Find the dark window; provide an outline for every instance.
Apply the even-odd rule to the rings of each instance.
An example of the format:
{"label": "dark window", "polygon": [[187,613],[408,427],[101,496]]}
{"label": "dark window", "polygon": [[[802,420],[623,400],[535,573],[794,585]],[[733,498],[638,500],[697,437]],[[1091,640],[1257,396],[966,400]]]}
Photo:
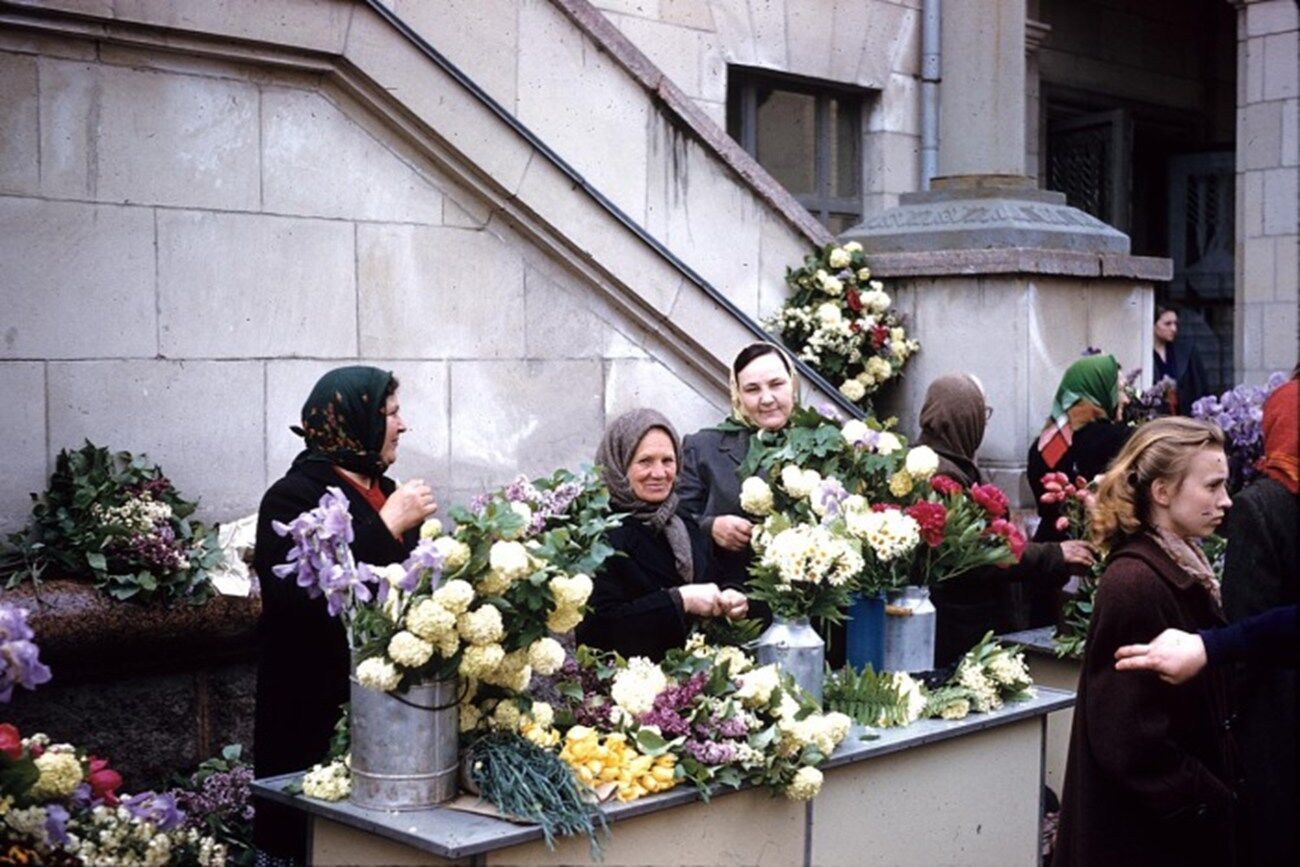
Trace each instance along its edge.
{"label": "dark window", "polygon": [[861,146],[863,91],[833,84],[733,66],[728,70],[728,133],[830,231],[837,234],[862,221]]}

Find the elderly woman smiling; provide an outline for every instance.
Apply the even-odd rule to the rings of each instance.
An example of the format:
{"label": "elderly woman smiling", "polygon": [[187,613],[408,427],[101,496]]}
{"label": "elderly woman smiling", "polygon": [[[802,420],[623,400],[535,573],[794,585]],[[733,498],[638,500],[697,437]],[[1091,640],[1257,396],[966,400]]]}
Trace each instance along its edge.
{"label": "elderly woman smiling", "polygon": [[668,419],[652,409],[637,409],[620,416],[608,426],[596,456],[615,509],[629,514],[622,526],[612,531],[608,540],[620,556],[611,557],[595,578],[589,613],[577,629],[577,640],[590,646],[658,660],[670,649],[684,645],[691,617],[743,617],[747,610],[747,599],[738,589],[709,582],[710,557],[707,541],[693,517],[679,511],[675,487],[680,450],[677,434]]}

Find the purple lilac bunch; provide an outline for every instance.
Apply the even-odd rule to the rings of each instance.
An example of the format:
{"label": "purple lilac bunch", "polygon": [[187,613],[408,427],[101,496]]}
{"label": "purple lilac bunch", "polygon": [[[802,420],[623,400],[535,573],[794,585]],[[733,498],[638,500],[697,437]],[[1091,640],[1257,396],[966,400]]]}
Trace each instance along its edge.
{"label": "purple lilac bunch", "polygon": [[311,598],[326,597],[329,615],[333,617],[360,602],[369,602],[374,596],[367,582],[385,584],[366,566],[358,567],[349,548],[354,536],[348,501],[339,488],[330,486],[315,509],[302,513],[289,524],[273,521],[272,527],[279,535],[290,537],[294,543],[284,563],[272,569],[280,579],[294,574],[298,586],[305,589]]}
{"label": "purple lilac bunch", "polygon": [[737,742],[744,742],[750,734],[749,721],[740,709],[724,699],[705,693],[709,675],[708,671],[699,671],[680,683],[667,687],[657,695],[651,709],[635,719],[640,726],[655,726],[665,738],[684,738],[681,749],[699,763],[709,766],[727,765],[737,760]]}
{"label": "purple lilac bunch", "polygon": [[0,703],[8,702],[16,685],[20,685],[30,691],[52,679],[50,669],[39,660],[39,649],[34,640],[34,632],[27,623],[28,611],[0,600]]}
{"label": "purple lilac bunch", "polygon": [[[564,481],[552,488],[540,487],[522,475],[517,477],[501,490],[500,495],[507,503],[526,505],[530,517],[523,533],[524,537],[532,537],[544,531],[551,519],[566,517],[569,509],[584,491],[586,486],[577,481]],[[470,509],[477,515],[483,515],[493,495],[483,494],[472,499]]]}
{"label": "purple lilac bunch", "polygon": [[1169,400],[1169,391],[1177,386],[1175,380],[1167,376],[1163,377],[1147,389],[1139,391],[1135,382],[1142,371],[1136,368],[1131,372],[1123,375],[1121,379],[1121,388],[1130,398],[1123,412],[1123,421],[1130,426],[1138,426],[1170,413]]}
{"label": "purple lilac bunch", "polygon": [[208,774],[195,788],[174,790],[177,806],[187,815],[186,826],[201,830],[207,830],[206,817],[214,815],[231,817],[248,823],[254,817],[250,785],[254,777],[252,768],[246,765],[239,765],[228,771]]}
{"label": "purple lilac bunch", "polygon": [[1286,374],[1275,371],[1263,386],[1238,385],[1218,396],[1207,396],[1195,401],[1191,410],[1192,417],[1215,422],[1225,433],[1230,476],[1230,491],[1238,490],[1259,475],[1255,465],[1263,454],[1262,433],[1263,404],[1271,393],[1286,381]]}

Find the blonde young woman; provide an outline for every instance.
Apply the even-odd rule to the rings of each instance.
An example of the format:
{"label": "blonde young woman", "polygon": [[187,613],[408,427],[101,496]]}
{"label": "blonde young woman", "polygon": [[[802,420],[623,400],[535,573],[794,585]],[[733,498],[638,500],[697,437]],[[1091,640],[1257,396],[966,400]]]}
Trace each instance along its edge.
{"label": "blonde young woman", "polygon": [[1172,416],[1140,427],[1115,458],[1101,482],[1094,514],[1094,541],[1110,553],[1110,563],[1099,582],[1075,710],[1054,865],[1233,865],[1237,766],[1226,672],[1210,671],[1194,682],[1175,689],[1153,672],[1123,673],[1112,668],[1116,650],[1172,628],[1190,632],[1224,624],[1217,581],[1197,542],[1216,530],[1231,503],[1226,491],[1227,471],[1222,430],[1211,424]]}

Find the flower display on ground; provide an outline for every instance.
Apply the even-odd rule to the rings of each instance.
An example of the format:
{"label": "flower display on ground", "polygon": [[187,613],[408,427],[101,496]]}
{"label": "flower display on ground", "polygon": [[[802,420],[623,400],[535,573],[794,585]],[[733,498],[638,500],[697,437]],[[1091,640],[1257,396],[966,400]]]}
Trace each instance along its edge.
{"label": "flower display on ground", "polygon": [[903,319],[892,307],[892,301],[881,282],[873,279],[861,246],[854,241],[842,246],[831,244],[806,257],[801,267],[787,270],[786,281],[793,293],[779,311],[764,321],[765,328],[777,336],[801,359],[822,373],[848,400],[869,409],[871,396],[885,384],[901,375],[907,361],[919,348],[919,344],[907,336]]}
{"label": "flower display on ground", "polygon": [[0,550],[0,576],[10,588],[27,579],[38,583],[48,573],[87,581],[116,600],[203,602],[215,593],[209,574],[223,561],[214,529],[192,519],[198,503],[183,499],[163,472],[143,455],[115,453],[87,442],[81,449],[60,451],[47,490],[35,499],[29,527],[10,536],[6,550]]}

